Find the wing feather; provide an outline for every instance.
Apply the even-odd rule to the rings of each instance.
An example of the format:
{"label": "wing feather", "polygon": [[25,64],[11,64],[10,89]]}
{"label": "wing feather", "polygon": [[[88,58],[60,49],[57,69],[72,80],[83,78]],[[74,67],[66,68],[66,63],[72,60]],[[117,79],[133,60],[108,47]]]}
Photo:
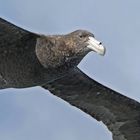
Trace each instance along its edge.
{"label": "wing feather", "polygon": [[67,101],[71,104],[79,108],[85,112],[89,114],[96,119],[103,122],[113,134],[113,140],[136,140],[140,139],[140,104],[137,102],[124,96],[119,93],[112,90],[100,84],[87,76],[78,69],[74,69],[73,71],[66,76],[62,78],[47,84],[43,87],[47,89],[55,95]]}
{"label": "wing feather", "polygon": [[13,87],[24,87],[34,85],[32,84],[36,82],[33,80],[34,74],[35,72],[36,74],[36,69],[40,66],[38,60],[36,56],[35,51],[36,40],[39,35],[32,33],[14,25],[11,23],[1,18],[0,19],[0,88]]}

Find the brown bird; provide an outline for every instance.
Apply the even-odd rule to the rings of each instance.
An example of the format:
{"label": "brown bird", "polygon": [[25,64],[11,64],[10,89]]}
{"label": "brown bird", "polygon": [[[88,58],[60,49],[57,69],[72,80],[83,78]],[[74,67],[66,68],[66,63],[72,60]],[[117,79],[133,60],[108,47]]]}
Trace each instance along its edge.
{"label": "brown bird", "polygon": [[78,30],[68,34],[64,35],[41,35],[29,32],[14,25],[0,18],[0,61],[0,76],[0,88],[13,87],[17,88],[34,86],[43,84],[48,82],[59,78],[70,71],[72,69],[77,66],[77,65],[88,52],[92,50],[102,55],[105,53],[105,49],[100,42],[95,39],[93,34],[87,31],[82,30]]}
{"label": "brown bird", "polygon": [[89,114],[96,119],[103,122],[113,134],[113,140],[140,140],[140,104],[137,102],[124,96],[119,93],[112,90],[98,83],[81,72],[76,66],[89,51],[94,51],[102,55],[106,54],[105,53],[105,49],[99,41],[95,40],[94,35],[87,31],[82,30],[78,30],[68,34],[64,35],[49,35],[49,36],[32,33],[18,27],[0,18],[0,88],[7,88],[11,87],[18,88],[36,86],[38,85],[48,89],[49,91],[67,101],[71,104],[79,108],[85,112]]}

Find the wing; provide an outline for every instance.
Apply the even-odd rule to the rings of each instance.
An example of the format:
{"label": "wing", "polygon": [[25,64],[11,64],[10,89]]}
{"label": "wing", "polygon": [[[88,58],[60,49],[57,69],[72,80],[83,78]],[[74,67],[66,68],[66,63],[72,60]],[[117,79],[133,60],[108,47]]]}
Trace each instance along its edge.
{"label": "wing", "polygon": [[[32,67],[38,62],[36,57],[35,52],[36,38],[40,35],[37,35],[35,34],[20,28],[16,26],[1,18],[0,19],[0,88],[10,87],[9,86],[8,84],[13,85],[13,83],[17,83],[17,87],[19,82],[20,84],[21,82],[24,86],[29,80],[29,83],[33,83],[30,79],[34,76],[32,76],[30,71],[35,68]],[[25,77],[25,80],[22,78]],[[19,81],[19,79],[21,79],[20,82]]]}
{"label": "wing", "polygon": [[44,88],[46,88],[55,95],[67,101],[71,104],[79,108],[85,112],[89,114],[96,119],[103,122],[113,134],[113,140],[136,140],[140,139],[140,105],[139,103],[120,94],[98,83],[92,79],[91,79],[83,73],[77,68],[72,71],[69,75],[65,76],[62,78],[55,81],[49,83],[44,86]]}
{"label": "wing", "polygon": [[31,35],[36,35],[32,33],[21,28],[16,26],[13,24],[12,24],[9,22],[1,18],[0,19],[0,43],[1,47],[6,45],[10,46],[9,45],[14,43],[14,44],[22,38],[23,38],[27,37],[26,38]]}

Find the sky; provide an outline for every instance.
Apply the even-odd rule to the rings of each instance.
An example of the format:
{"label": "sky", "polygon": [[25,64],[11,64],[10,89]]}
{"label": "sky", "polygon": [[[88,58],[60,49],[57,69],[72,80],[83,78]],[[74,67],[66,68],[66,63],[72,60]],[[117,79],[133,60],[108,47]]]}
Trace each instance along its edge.
{"label": "sky", "polygon": [[[138,61],[140,58],[139,52],[140,52],[139,42],[140,34],[140,20],[139,16],[140,10],[140,1],[138,0],[133,1],[127,0],[119,0],[115,1],[107,0],[106,1],[100,0],[61,0],[57,1],[53,0],[26,0],[22,1],[16,0],[0,0],[0,16],[9,20],[19,26],[34,32],[45,34],[64,34],[72,31],[76,29],[85,29],[93,32],[98,40],[101,40],[106,47],[107,51],[106,55],[102,57],[94,53],[89,53],[81,62],[78,67],[88,75],[99,82],[127,96],[140,101],[140,85],[139,87],[140,79],[140,65]],[[105,126],[101,123],[97,122],[93,119],[59,99],[53,96],[43,89],[39,87],[34,87],[36,88],[18,90],[16,89],[8,89],[0,91],[0,112],[2,112],[0,118],[0,139],[7,140],[25,139],[36,140],[41,136],[42,139],[56,140],[61,140],[65,139],[69,140],[86,140],[84,139],[90,140],[94,137],[98,140],[111,140],[111,134],[105,130]],[[101,131],[103,135],[100,135]]]}

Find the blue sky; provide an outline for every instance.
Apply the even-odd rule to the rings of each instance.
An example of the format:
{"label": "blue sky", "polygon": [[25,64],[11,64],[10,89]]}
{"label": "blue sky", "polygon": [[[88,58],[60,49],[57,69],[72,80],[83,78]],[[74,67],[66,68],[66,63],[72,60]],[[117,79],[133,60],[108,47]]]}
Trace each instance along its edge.
{"label": "blue sky", "polygon": [[[91,53],[86,56],[80,64],[79,67],[91,77],[96,80],[105,85],[120,92],[125,95],[140,101],[140,85],[139,87],[140,79],[139,77],[140,73],[140,65],[138,62],[140,49],[139,45],[140,29],[140,20],[139,16],[140,10],[140,1],[119,0],[115,1],[107,0],[106,1],[100,0],[73,0],[69,1],[65,0],[61,0],[57,1],[53,0],[26,0],[22,1],[16,0],[1,0],[0,7],[0,16],[5,18],[22,27],[35,32],[49,34],[67,33],[77,29],[86,29],[94,33],[97,39],[101,40],[107,48],[107,52],[105,57],[101,57],[94,53]],[[0,91],[0,112],[2,112],[0,118],[0,139],[6,140],[27,139],[39,139],[40,135],[43,139],[47,138],[50,140],[61,140],[65,139],[76,140],[78,139],[83,140],[92,140],[96,133],[97,135],[95,139],[101,140],[110,139],[110,134],[103,130],[106,128],[101,124],[97,123],[92,119],[78,110],[71,107],[57,98],[51,95],[46,91],[36,86],[35,88],[18,90],[13,89],[3,90]],[[59,127],[55,127],[57,122]],[[102,135],[99,134],[101,130]]]}
{"label": "blue sky", "polygon": [[32,88],[19,90],[10,89],[6,90],[2,90],[0,96],[0,113],[1,111],[0,118],[0,139],[5,140],[40,140],[38,139],[44,140],[48,139],[49,140],[85,140],[85,139],[89,140],[93,140],[93,138],[100,140],[106,139],[111,140],[111,134],[106,131],[106,127],[101,123],[97,123],[97,121],[93,119],[86,114],[58,98],[49,94],[46,90],[39,87]]}

